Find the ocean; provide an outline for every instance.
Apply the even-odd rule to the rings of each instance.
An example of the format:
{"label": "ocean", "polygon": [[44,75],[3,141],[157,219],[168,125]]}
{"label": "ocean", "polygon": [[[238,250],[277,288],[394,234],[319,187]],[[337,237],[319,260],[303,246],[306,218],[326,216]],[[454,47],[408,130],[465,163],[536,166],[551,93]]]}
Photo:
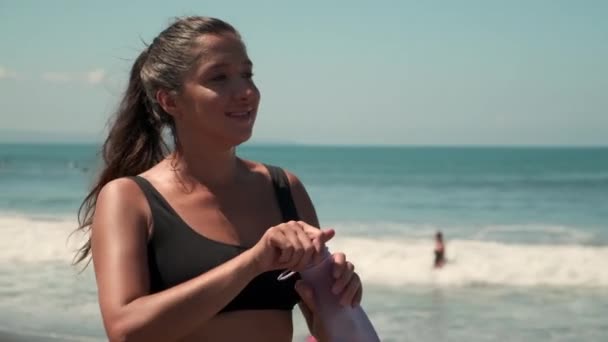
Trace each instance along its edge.
{"label": "ocean", "polygon": [[[299,176],[314,201],[322,226],[335,228],[338,234],[329,244],[332,251],[343,251],[355,265],[364,283],[363,306],[384,341],[608,341],[608,255],[608,148],[404,147],[356,147],[249,145],[238,149],[242,157],[285,167]],[[79,236],[67,237],[75,229],[77,210],[98,169],[98,146],[69,144],[0,144],[0,330],[70,341],[99,341],[105,338],[99,312],[92,266],[82,271],[70,264]],[[433,234],[441,229],[446,240],[447,265],[441,270],[433,270]],[[303,341],[306,333],[302,319],[295,319],[295,341]]]}

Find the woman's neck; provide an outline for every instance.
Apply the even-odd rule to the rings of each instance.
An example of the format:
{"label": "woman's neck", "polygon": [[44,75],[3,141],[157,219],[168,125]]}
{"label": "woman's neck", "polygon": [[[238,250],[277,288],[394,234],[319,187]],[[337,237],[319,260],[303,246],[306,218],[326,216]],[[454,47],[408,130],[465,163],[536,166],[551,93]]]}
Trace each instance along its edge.
{"label": "woman's neck", "polygon": [[175,152],[170,156],[173,169],[180,179],[189,183],[193,182],[202,184],[208,187],[222,187],[234,183],[238,178],[240,162],[235,153],[235,148],[223,149],[197,148],[185,148],[178,146]]}

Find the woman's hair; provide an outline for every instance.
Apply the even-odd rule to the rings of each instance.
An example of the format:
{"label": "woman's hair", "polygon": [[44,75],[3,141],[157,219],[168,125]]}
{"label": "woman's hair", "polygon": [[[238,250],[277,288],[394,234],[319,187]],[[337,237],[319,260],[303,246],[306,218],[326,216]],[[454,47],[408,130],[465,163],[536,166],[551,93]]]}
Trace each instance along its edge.
{"label": "woman's hair", "polygon": [[[112,120],[109,132],[101,151],[104,164],[99,176],[78,210],[78,227],[76,231],[82,231],[89,234],[93,219],[98,196],[102,188],[111,181],[121,177],[137,175],[157,164],[168,154],[170,149],[163,138],[163,131],[168,127],[173,138],[173,142],[177,145],[177,140],[173,118],[163,110],[156,100],[156,92],[161,89],[171,92],[178,92],[181,88],[184,77],[197,63],[201,57],[198,38],[205,34],[213,34],[230,33],[240,37],[237,31],[229,24],[216,18],[193,16],[179,18],[157,36],[150,45],[142,51],[133,64],[130,74],[129,82],[125,93]],[[90,235],[88,239],[75,255],[74,265],[89,257],[91,247]]]}

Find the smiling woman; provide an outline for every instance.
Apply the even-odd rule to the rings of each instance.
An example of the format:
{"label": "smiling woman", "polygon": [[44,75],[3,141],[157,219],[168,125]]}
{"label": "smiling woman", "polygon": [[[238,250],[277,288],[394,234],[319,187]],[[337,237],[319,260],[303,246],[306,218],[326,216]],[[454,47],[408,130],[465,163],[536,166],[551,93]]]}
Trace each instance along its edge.
{"label": "smiling woman", "polygon": [[[81,206],[79,230],[90,232],[90,237],[77,256],[79,262],[92,255],[99,295],[99,302],[107,336],[113,341],[291,341],[293,333],[291,312],[298,302],[311,331],[323,341],[326,335],[324,324],[318,317],[311,287],[296,278],[281,282],[276,279],[285,270],[299,271],[322,260],[325,243],[333,237],[335,231],[321,229],[312,203],[303,185],[295,175],[280,168],[236,157],[236,147],[251,137],[261,95],[252,80],[252,64],[240,35],[231,25],[218,19],[205,17],[185,17],[177,20],[160,34],[139,56],[133,66],[128,87],[103,148],[104,167],[97,182]],[[335,279],[333,289],[340,296],[342,305],[357,305],[361,299],[361,284],[353,266],[341,252],[332,255]],[[165,128],[171,131],[175,148],[171,151],[162,139]]]}
{"label": "smiling woman", "polygon": [[178,123],[184,127],[177,127],[180,139],[197,140],[207,145],[217,146],[223,149],[228,149],[250,139],[260,98],[260,94],[252,79],[252,64],[247,55],[245,47],[238,34],[232,32],[216,35],[208,34],[197,37],[197,44],[205,47],[197,55],[198,62],[184,78],[180,91],[164,89],[152,89],[148,90],[154,103],[159,106]]}

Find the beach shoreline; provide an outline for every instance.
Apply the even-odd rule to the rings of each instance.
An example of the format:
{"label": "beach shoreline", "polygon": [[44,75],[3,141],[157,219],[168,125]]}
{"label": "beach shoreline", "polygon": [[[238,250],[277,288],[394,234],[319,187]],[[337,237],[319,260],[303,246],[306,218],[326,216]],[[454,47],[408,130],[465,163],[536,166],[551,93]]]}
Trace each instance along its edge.
{"label": "beach shoreline", "polygon": [[30,332],[17,332],[9,330],[3,329],[0,332],[0,341],[5,342],[65,342],[88,341],[99,341],[93,338],[81,336],[62,336],[58,334],[50,333],[46,334]]}

